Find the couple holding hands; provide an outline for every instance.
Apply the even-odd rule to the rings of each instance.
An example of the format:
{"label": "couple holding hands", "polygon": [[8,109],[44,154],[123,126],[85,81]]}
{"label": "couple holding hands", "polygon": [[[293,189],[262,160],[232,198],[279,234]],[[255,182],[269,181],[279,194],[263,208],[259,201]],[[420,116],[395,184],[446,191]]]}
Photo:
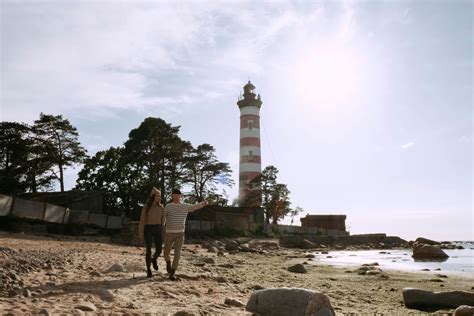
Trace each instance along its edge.
{"label": "couple holding hands", "polygon": [[[163,229],[165,229],[164,240],[164,258],[166,263],[166,267],[170,280],[176,280],[175,272],[176,272],[179,262],[181,250],[184,241],[185,223],[187,214],[208,205],[207,200],[193,205],[181,202],[181,192],[177,189],[173,190],[172,195],[172,202],[167,204],[165,207],[161,204],[161,193],[158,189],[153,188],[150,195],[142,209],[140,218],[139,229],[139,234],[140,240],[145,240],[146,250],[146,260],[147,276],[152,278],[151,264],[155,270],[158,270],[158,264],[157,260],[162,250],[162,243]],[[170,253],[173,246],[174,254],[173,263],[171,263]],[[152,257],[152,245],[154,241],[155,247],[155,252]]]}

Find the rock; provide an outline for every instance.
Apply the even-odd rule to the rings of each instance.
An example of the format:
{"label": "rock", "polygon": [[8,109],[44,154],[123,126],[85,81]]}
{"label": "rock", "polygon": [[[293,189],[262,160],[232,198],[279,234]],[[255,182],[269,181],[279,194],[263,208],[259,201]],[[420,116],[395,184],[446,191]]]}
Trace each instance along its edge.
{"label": "rock", "polygon": [[235,266],[229,263],[225,263],[227,264],[221,264],[217,266],[228,269],[233,269],[234,267]]}
{"label": "rock", "polygon": [[461,250],[465,248],[461,245],[457,245],[456,247],[455,245],[455,249]]}
{"label": "rock", "polygon": [[193,313],[191,313],[187,311],[180,311],[178,312],[177,312],[173,315],[176,316],[195,316],[195,314]]}
{"label": "rock", "polygon": [[308,271],[305,268],[302,264],[297,264],[293,266],[292,266],[287,269],[289,272],[298,273],[305,273]]}
{"label": "rock", "polygon": [[102,273],[101,273],[97,271],[92,271],[91,273],[90,271],[90,275],[96,277],[101,277],[103,276]]}
{"label": "rock", "polygon": [[40,315],[51,315],[48,309],[42,309],[37,313]]}
{"label": "rock", "polygon": [[210,249],[209,247],[207,252],[212,253],[216,253],[216,255],[219,251],[218,248],[217,248],[213,246],[210,247]]}
{"label": "rock", "polygon": [[232,240],[225,242],[225,250],[230,251],[234,251],[239,249],[239,244],[236,242]]}
{"label": "rock", "polygon": [[111,266],[107,271],[108,272],[126,272],[126,270],[123,265],[119,264],[115,264]]}
{"label": "rock", "polygon": [[376,262],[371,263],[363,264],[361,265],[363,266],[378,266],[380,265]]}
{"label": "rock", "polygon": [[415,243],[417,243],[431,245],[440,245],[440,242],[434,241],[426,238],[420,237],[419,237],[415,240]]}
{"label": "rock", "polygon": [[309,259],[313,258],[317,257],[313,254],[308,254],[304,256],[306,257],[304,258],[311,258]]}
{"label": "rock", "polygon": [[450,257],[441,249],[437,247],[431,245],[415,243],[413,247],[413,253],[412,257],[416,259],[442,259]]}
{"label": "rock", "polygon": [[84,302],[75,306],[74,308],[77,309],[84,311],[95,311],[97,310],[96,306],[92,303],[88,302]]}
{"label": "rock", "polygon": [[232,298],[226,298],[224,303],[227,305],[238,307],[243,307],[244,305],[245,304],[240,301],[236,299]]}
{"label": "rock", "polygon": [[312,249],[317,248],[317,245],[314,243],[306,239],[304,239],[301,241],[300,248],[305,249]]}
{"label": "rock", "polygon": [[29,298],[33,295],[31,293],[30,290],[26,289],[25,289],[23,291],[23,296]]}
{"label": "rock", "polygon": [[260,248],[258,249],[271,250],[278,250],[279,248],[279,246],[277,242],[261,240],[254,240],[250,242],[249,243],[249,248],[253,249]]}
{"label": "rock", "polygon": [[283,316],[286,315],[304,315],[327,316],[331,316],[336,315],[331,305],[328,297],[321,293],[311,290],[296,288],[274,288],[272,289],[266,289],[255,291],[251,296],[246,306],[246,310],[250,312],[262,315]]}
{"label": "rock", "polygon": [[205,263],[211,264],[215,264],[216,262],[214,258],[208,257],[203,260]]}
{"label": "rock", "polygon": [[474,293],[461,291],[434,292],[413,288],[405,288],[402,290],[404,305],[409,308],[422,309],[443,308],[456,308],[462,305],[467,305],[474,306]]}
{"label": "rock", "polygon": [[456,308],[456,309],[453,316],[470,316],[474,315],[474,306],[463,305]]}

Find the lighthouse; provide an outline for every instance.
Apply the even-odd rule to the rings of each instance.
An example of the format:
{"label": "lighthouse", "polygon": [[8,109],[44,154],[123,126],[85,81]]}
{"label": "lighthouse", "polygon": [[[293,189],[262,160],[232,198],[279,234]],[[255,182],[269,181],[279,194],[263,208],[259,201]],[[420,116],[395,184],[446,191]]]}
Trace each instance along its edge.
{"label": "lighthouse", "polygon": [[[260,188],[251,188],[250,181],[261,174],[260,127],[260,110],[262,103],[260,96],[254,93],[255,86],[250,81],[243,87],[244,93],[239,98],[237,104],[240,111],[240,151],[239,174],[239,206],[261,206],[261,198],[256,190],[260,191]],[[251,202],[249,198],[251,195],[254,196]]]}

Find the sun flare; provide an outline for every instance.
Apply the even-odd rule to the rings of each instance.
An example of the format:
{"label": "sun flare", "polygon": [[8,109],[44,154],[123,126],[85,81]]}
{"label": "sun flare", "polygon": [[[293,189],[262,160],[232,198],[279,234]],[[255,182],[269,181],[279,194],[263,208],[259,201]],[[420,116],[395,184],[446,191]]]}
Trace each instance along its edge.
{"label": "sun flare", "polygon": [[358,59],[350,51],[342,49],[324,49],[310,52],[305,54],[297,63],[294,72],[298,96],[301,102],[312,108],[324,109],[328,110],[337,106],[343,106],[351,103],[351,99],[355,98],[360,84],[360,76],[361,72]]}

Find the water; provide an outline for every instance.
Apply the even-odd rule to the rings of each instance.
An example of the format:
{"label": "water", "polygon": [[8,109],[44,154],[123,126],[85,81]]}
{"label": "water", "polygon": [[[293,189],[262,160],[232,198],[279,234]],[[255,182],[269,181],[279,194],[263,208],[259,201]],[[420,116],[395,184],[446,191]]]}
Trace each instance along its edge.
{"label": "water", "polygon": [[[412,257],[412,249],[394,250],[368,250],[346,251],[330,251],[329,254],[316,254],[315,260],[320,263],[338,266],[359,266],[366,263],[378,262],[380,268],[394,270],[415,272],[424,269],[429,269],[432,274],[439,273],[444,274],[457,275],[465,277],[474,278],[474,242],[456,242],[455,245],[461,245],[466,249],[456,250],[444,250],[450,257],[444,261],[415,261]],[[437,272],[436,269],[442,269]],[[333,258],[326,258],[330,256]]]}

